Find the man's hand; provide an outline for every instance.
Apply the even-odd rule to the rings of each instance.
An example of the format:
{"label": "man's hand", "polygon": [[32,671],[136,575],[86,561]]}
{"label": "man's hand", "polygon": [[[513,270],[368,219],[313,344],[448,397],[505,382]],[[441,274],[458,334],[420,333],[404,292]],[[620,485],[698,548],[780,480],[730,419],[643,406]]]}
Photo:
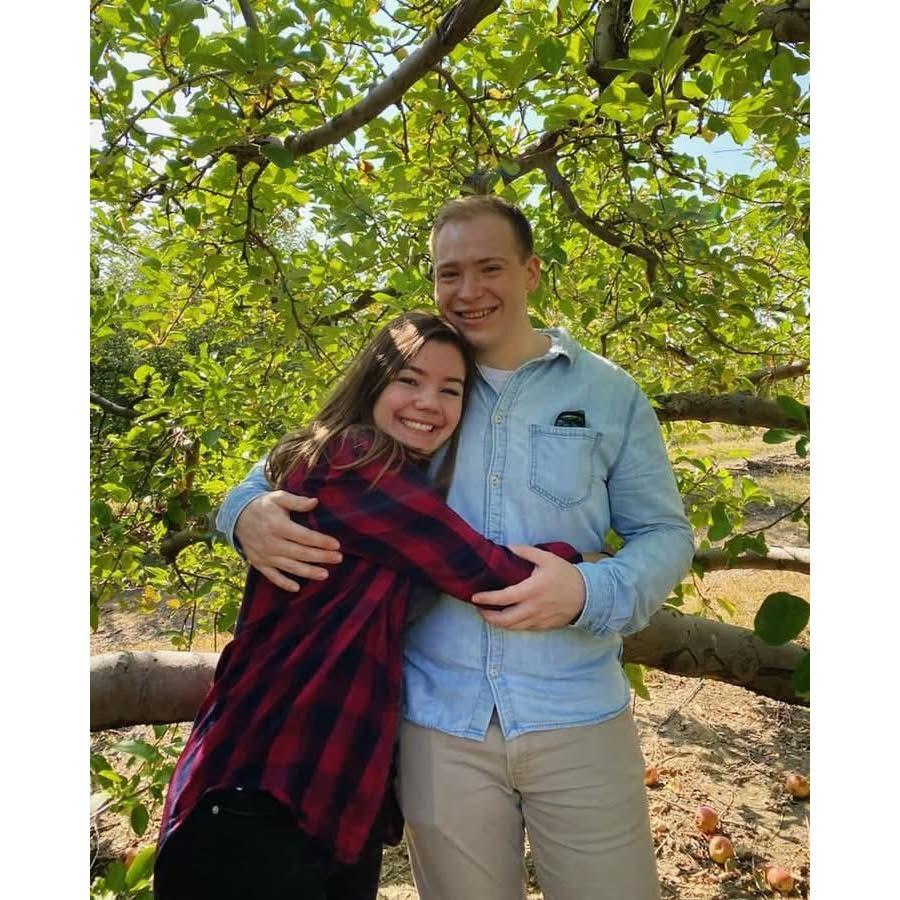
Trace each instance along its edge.
{"label": "man's hand", "polygon": [[527,545],[511,545],[510,549],[519,556],[536,564],[536,568],[528,578],[518,584],[496,591],[482,592],[471,597],[476,605],[505,606],[504,610],[480,609],[481,615],[491,625],[513,630],[547,630],[567,626],[579,616],[585,603],[585,586],[581,575],[575,566],[553,554]]}
{"label": "man's hand", "polygon": [[339,542],[333,538],[300,525],[290,518],[290,511],[306,512],[314,508],[318,501],[277,489],[255,499],[246,506],[238,518],[234,532],[248,561],[277,587],[290,591],[299,590],[299,584],[281,574],[288,572],[307,579],[324,580],[329,576],[327,570],[309,563],[333,564],[342,561]]}

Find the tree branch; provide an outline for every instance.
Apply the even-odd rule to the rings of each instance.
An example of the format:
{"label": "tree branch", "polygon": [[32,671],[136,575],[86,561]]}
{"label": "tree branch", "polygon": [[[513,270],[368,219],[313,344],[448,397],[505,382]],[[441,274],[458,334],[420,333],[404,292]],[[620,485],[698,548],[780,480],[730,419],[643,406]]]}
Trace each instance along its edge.
{"label": "tree branch", "polygon": [[138,414],[134,409],[119,405],[107,399],[92,391],[90,393],[90,402],[109,413],[125,418],[132,419],[136,418]]}
{"label": "tree branch", "polygon": [[[681,676],[700,677],[735,684],[753,692],[792,704],[807,705],[794,695],[790,677],[806,650],[798,644],[766,645],[751,630],[663,609],[653,617],[645,630],[624,640],[624,661],[642,664]],[[171,651],[120,651],[91,657],[91,732],[140,724],[161,724],[192,720],[212,682],[219,654]]]}
{"label": "tree branch", "polygon": [[408,89],[448,54],[484,19],[499,7],[501,0],[460,0],[443,17],[432,35],[416,50],[412,53],[382,82],[373,87],[361,101],[317,128],[292,135],[285,140],[284,145],[294,156],[305,155],[323,147],[336,143],[377,116],[390,105],[397,102]]}
{"label": "tree branch", "polygon": [[571,186],[561,174],[557,166],[555,157],[544,158],[540,165],[550,183],[559,193],[577,221],[587,230],[606,243],[643,260],[645,264],[647,281],[651,286],[654,280],[659,258],[653,251],[630,242],[625,238],[593,219],[582,209],[574,195]]}
{"label": "tree branch", "polygon": [[791,676],[808,650],[795,642],[774,646],[762,642],[750,629],[682,613],[666,608],[656,613],[643,631],[624,638],[624,661],[645,665],[673,674],[690,677],[700,677],[737,685],[755,693],[795,705],[809,705],[794,693]]}
{"label": "tree branch", "polygon": [[675,393],[653,397],[659,421],[686,421],[717,422],[734,425],[787,429],[806,433],[809,424],[788,415],[776,402],[745,393],[717,395],[708,395],[697,393]]}
{"label": "tree branch", "polygon": [[711,548],[695,552],[693,563],[704,572],[738,569],[789,571],[810,575],[810,548],[794,547],[776,547],[772,546],[764,555],[749,553],[740,554],[730,560],[726,550]]}
{"label": "tree branch", "polygon": [[756,370],[743,377],[750,382],[755,384],[772,382],[787,379],[805,376],[809,373],[810,366],[810,362],[808,360],[798,363],[780,366],[768,367]]}
{"label": "tree branch", "polygon": [[259,27],[255,13],[250,4],[249,0],[238,0],[241,11],[247,27],[252,30],[259,31]]}

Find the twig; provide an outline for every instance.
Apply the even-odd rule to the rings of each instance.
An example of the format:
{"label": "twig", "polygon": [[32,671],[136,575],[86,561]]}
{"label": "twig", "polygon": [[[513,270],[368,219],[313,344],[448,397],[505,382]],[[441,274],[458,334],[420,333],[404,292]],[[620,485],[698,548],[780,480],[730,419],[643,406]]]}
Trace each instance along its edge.
{"label": "twig", "polygon": [[686,705],[693,700],[696,695],[702,690],[705,685],[705,682],[702,678],[699,683],[688,697],[674,708],[670,712],[656,728],[658,734],[662,729],[674,716],[678,712]]}

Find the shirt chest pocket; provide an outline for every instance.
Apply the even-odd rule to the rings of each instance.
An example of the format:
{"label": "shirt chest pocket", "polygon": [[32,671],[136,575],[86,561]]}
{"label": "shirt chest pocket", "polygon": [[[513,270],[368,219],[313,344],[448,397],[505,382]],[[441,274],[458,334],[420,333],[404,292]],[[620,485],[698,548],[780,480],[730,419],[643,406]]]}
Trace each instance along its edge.
{"label": "shirt chest pocket", "polygon": [[600,475],[599,449],[602,435],[599,431],[583,428],[548,426],[531,424],[530,429],[530,473],[529,486],[531,490],[561,508],[569,508],[584,502],[591,494],[594,482]]}

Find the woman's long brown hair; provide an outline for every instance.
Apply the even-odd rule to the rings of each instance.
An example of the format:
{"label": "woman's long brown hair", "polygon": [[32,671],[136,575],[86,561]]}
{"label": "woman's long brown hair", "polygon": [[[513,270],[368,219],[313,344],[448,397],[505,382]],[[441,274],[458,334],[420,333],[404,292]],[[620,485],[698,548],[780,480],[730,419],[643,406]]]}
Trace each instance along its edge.
{"label": "woman's long brown hair", "polygon": [[[283,488],[291,472],[301,463],[312,469],[332,439],[345,437],[352,429],[362,427],[371,433],[374,439],[368,451],[350,467],[356,468],[375,460],[384,460],[383,473],[401,461],[407,451],[400,442],[376,428],[373,416],[374,405],[382,392],[401,370],[410,363],[427,341],[434,340],[455,346],[461,352],[466,372],[463,396],[463,410],[473,381],[475,365],[471,351],[457,331],[444,320],[430,313],[414,311],[399,316],[387,324],[359,354],[331,394],[319,414],[307,425],[284,436],[269,455],[266,465],[266,476],[274,487]],[[453,431],[434,483],[446,497],[455,460],[459,432],[459,427]]]}

